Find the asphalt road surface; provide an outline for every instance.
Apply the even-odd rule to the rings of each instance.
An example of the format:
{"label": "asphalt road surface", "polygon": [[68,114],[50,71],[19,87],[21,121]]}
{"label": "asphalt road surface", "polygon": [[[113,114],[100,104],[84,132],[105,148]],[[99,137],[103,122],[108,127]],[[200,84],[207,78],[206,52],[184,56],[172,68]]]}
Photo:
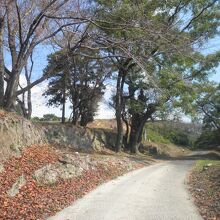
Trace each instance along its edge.
{"label": "asphalt road surface", "polygon": [[202,220],[202,218],[199,214],[189,195],[185,182],[187,173],[192,166],[194,162],[193,160],[178,160],[174,161],[163,162],[134,171],[107,183],[102,185],[87,195],[70,206],[61,211],[54,216],[49,218],[48,220]]}

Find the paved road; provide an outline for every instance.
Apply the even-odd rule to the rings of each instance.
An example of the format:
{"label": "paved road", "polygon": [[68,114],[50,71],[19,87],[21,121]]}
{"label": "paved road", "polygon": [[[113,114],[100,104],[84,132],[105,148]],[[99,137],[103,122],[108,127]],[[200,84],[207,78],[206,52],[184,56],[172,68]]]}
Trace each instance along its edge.
{"label": "paved road", "polygon": [[60,212],[55,216],[48,219],[49,220],[200,220],[202,219],[198,213],[195,206],[191,200],[184,183],[188,170],[191,168],[194,162],[191,160],[182,160],[180,161],[174,161],[164,162],[146,167],[142,169],[132,172],[117,179],[102,185],[69,207]]}

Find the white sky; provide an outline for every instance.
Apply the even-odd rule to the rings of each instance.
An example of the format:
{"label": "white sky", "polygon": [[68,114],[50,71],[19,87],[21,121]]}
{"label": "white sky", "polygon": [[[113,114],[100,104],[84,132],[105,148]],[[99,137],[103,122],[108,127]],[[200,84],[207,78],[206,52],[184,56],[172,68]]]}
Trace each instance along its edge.
{"label": "white sky", "polygon": [[[60,107],[50,107],[46,105],[47,101],[47,100],[42,94],[46,91],[48,82],[46,82],[46,81],[32,88],[32,99],[33,111],[32,116],[42,117],[45,114],[51,113],[61,117],[61,111]],[[103,119],[107,119],[114,118],[115,116],[114,110],[109,107],[107,103],[111,95],[114,90],[113,86],[107,84],[106,88],[105,93],[102,100],[99,104],[99,106],[96,118]],[[66,110],[66,115],[67,119],[70,116],[71,112],[70,107],[70,103],[67,103]],[[22,75],[20,78],[20,83],[23,87],[26,83],[24,76]]]}

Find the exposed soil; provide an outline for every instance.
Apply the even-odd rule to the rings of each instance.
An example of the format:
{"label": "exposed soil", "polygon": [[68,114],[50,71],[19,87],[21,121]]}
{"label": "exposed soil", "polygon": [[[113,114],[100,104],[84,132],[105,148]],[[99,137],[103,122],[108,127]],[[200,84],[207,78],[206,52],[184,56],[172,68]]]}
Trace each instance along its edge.
{"label": "exposed soil", "polygon": [[220,163],[216,163],[208,167],[204,166],[205,167],[199,167],[194,168],[190,175],[189,180],[190,190],[193,196],[195,204],[196,204],[199,209],[201,216],[206,220],[219,220],[220,218]]}
{"label": "exposed soil", "polygon": [[[30,220],[39,219],[43,219],[54,214],[58,211],[69,205],[74,201],[90,191],[100,184],[132,170],[142,167],[144,165],[126,157],[121,157],[97,155],[88,155],[93,158],[94,163],[93,165],[89,164],[90,169],[84,170],[81,175],[66,180],[60,179],[54,184],[48,185],[39,184],[34,178],[33,175],[34,171],[48,164],[51,164],[59,162],[59,158],[63,156],[61,152],[50,146],[46,145],[38,146],[39,145],[34,145],[25,149],[19,157],[14,157],[7,161],[3,165],[5,169],[1,172],[0,170],[0,220],[13,220],[26,219]],[[25,176],[26,184],[20,188],[19,192],[15,197],[11,197],[6,193],[12,186],[16,180],[21,175]],[[81,155],[77,153],[78,160],[80,160]]]}
{"label": "exposed soil", "polygon": [[144,141],[143,144],[142,150],[150,153],[151,149],[155,148],[157,152],[155,155],[153,154],[155,156],[158,158],[172,158],[185,156],[189,155],[191,151],[185,147],[179,146],[176,145],[171,143],[167,144],[161,143],[157,143],[149,141]]}
{"label": "exposed soil", "polygon": [[87,125],[87,127],[92,128],[107,129],[116,130],[117,126],[116,121],[115,119],[97,119]]}

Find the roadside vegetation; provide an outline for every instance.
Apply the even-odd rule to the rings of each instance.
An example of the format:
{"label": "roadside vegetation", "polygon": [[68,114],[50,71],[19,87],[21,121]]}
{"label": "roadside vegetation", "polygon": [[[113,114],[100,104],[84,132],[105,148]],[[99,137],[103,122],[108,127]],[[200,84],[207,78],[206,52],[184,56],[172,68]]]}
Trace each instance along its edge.
{"label": "roadside vegetation", "polygon": [[204,114],[203,121],[203,126],[202,131],[197,141],[196,142],[196,146],[199,148],[209,149],[213,149],[213,148],[219,151],[220,151],[220,147],[219,149],[220,143],[220,86],[216,87],[212,93],[205,93],[203,97],[199,100],[199,108],[198,110]]}
{"label": "roadside vegetation", "polygon": [[197,123],[196,125],[192,123],[184,123],[180,121],[173,122],[171,121],[166,121],[162,122],[148,123],[146,127],[146,137],[143,137],[151,141],[155,142],[168,144],[171,143],[177,145],[182,146],[193,149],[195,145],[195,142],[199,136],[199,133],[201,129],[199,125]]}

